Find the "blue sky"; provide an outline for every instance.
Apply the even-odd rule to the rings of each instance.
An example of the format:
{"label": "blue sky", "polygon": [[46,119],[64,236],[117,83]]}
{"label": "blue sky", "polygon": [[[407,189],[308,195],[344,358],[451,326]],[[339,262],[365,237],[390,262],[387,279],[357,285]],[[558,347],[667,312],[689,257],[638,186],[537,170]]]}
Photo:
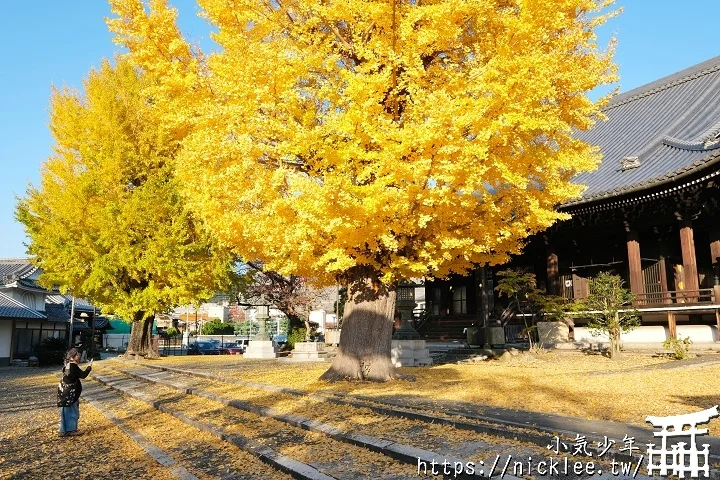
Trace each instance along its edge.
{"label": "blue sky", "polygon": [[[38,184],[41,163],[51,154],[52,139],[47,126],[49,98],[51,86],[81,87],[83,78],[91,67],[98,67],[103,58],[112,58],[118,47],[114,45],[103,19],[110,16],[109,8],[103,0],[73,0],[65,2],[5,2],[0,19],[0,43],[3,47],[3,66],[0,79],[0,258],[25,256],[24,231],[14,219],[15,196],[24,194],[29,182]],[[693,0],[682,2],[675,0],[621,0],[618,4],[625,12],[611,21],[600,33],[603,42],[612,34],[618,39],[616,61],[620,67],[620,91],[626,91],[720,54],[720,45],[711,21],[720,17],[720,2],[716,0]],[[181,27],[194,42],[207,45],[207,29],[204,21],[196,17],[197,5],[191,0],[170,0],[180,11]]]}

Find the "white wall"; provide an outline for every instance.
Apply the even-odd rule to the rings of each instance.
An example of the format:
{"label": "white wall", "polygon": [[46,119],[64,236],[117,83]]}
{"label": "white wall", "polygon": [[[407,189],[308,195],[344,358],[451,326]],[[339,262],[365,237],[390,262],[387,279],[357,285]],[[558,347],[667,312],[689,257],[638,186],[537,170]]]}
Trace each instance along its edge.
{"label": "white wall", "polygon": [[221,305],[208,305],[207,311],[207,315],[210,320],[218,318],[223,322],[227,322],[229,318],[229,311],[228,307]]}
{"label": "white wall", "polygon": [[661,325],[653,325],[651,326],[640,326],[629,332],[620,334],[623,342],[632,343],[655,343],[659,345],[670,337],[669,328]]}
{"label": "white wall", "polygon": [[[628,343],[651,343],[662,344],[669,336],[669,328],[661,325],[648,325],[638,327],[630,332],[621,334],[622,341]],[[684,338],[689,336],[693,343],[707,343],[720,341],[720,334],[716,326],[702,325],[677,325],[677,335],[678,339]],[[609,342],[607,335],[592,336],[588,328],[584,327],[575,327],[574,332],[575,342],[588,343]]]}
{"label": "white wall", "polygon": [[11,350],[12,328],[12,320],[0,320],[0,358],[9,358]]}
{"label": "white wall", "polygon": [[325,332],[326,312],[323,310],[312,310],[309,315],[309,321],[317,323],[319,325],[318,332],[323,333]]}
{"label": "white wall", "polygon": [[720,341],[720,334],[716,326],[702,325],[679,325],[676,327],[677,333],[677,338],[682,339],[689,336],[694,343],[703,343]]}
{"label": "white wall", "polygon": [[130,334],[103,334],[103,342],[104,347],[112,347],[119,348],[127,345],[130,338]]}
{"label": "white wall", "polygon": [[[10,288],[2,291],[7,295],[26,306],[32,309],[36,310],[45,311],[45,294],[41,293],[24,291],[17,288]],[[31,297],[33,300],[33,305],[29,305],[27,301],[26,302],[27,297]]]}
{"label": "white wall", "polygon": [[594,336],[590,333],[590,329],[583,327],[574,327],[574,341],[577,342],[586,343],[609,342],[609,338],[605,335]]}

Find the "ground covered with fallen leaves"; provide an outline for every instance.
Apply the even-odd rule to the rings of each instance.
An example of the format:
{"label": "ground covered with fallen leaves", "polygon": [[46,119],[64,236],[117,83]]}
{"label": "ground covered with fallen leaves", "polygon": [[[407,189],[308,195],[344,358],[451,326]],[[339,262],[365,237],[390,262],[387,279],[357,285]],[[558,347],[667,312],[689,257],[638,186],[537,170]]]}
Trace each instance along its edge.
{"label": "ground covered with fallen leaves", "polygon": [[59,411],[56,406],[55,387],[58,381],[57,369],[2,368],[0,372],[0,397],[3,405],[0,426],[0,479],[49,479],[62,478],[85,479],[103,478],[126,479],[170,479],[174,477],[91,405],[81,401],[79,429],[85,434],[75,437],[58,438]]}
{"label": "ground covered with fallen leaves", "polygon": [[[289,362],[285,360],[251,360],[236,356],[167,357],[149,362],[135,362],[119,359],[96,362],[97,374],[126,369],[143,370],[143,363],[212,373],[231,379],[296,389],[309,393],[343,393],[378,401],[415,402],[440,415],[451,402],[473,405],[480,413],[484,407],[503,407],[643,425],[647,415],[667,416],[693,412],[720,404],[720,355],[706,357],[708,361],[684,363],[649,355],[624,354],[618,361],[595,355],[544,352],[536,355],[521,354],[507,359],[399,370],[403,375],[415,378],[378,384],[366,382],[322,382],[318,380],[330,363]],[[57,438],[59,412],[54,402],[59,369],[0,368],[0,395],[5,409],[0,419],[0,479],[53,478],[174,478],[168,468],[162,466],[88,402],[81,401],[80,437]],[[198,382],[209,392],[321,421],[336,427],[418,447],[459,454],[475,462],[504,450],[538,457],[543,451],[502,439],[406,419],[390,418],[367,409],[320,403],[314,399],[204,379],[174,375],[182,381]],[[345,478],[379,477],[378,472],[398,478],[410,478],[413,469],[352,445],[342,444],[316,433],[299,430],[201,398],[181,395],[175,390],[157,385],[143,387],[157,392],[166,405],[196,419],[216,425]],[[106,394],[102,404],[128,427],[142,435],[199,478],[288,478],[238,448],[127,397]],[[93,395],[104,389],[88,378],[84,395]],[[709,426],[712,435],[720,433],[720,420],[714,419]]]}
{"label": "ground covered with fallen leaves", "polygon": [[[317,379],[329,367],[328,363],[296,363],[268,360],[245,360],[238,356],[200,357],[168,357],[157,361],[157,365],[192,368],[235,378],[313,392],[330,391],[387,399],[410,400],[415,397],[427,400],[471,402],[475,404],[562,414],[596,420],[610,420],[646,426],[645,419],[648,415],[664,416],[695,412],[720,404],[720,364],[712,363],[720,357],[714,354],[707,365],[683,365],[677,361],[651,355],[625,353],[616,361],[600,355],[546,352],[538,355],[520,355],[506,362],[494,360],[468,364],[447,364],[424,368],[403,368],[401,373],[415,377],[415,381],[399,380],[381,384],[366,382],[322,382]],[[720,432],[720,419],[714,419],[709,426],[711,432]],[[679,368],[657,368],[670,362]]]}

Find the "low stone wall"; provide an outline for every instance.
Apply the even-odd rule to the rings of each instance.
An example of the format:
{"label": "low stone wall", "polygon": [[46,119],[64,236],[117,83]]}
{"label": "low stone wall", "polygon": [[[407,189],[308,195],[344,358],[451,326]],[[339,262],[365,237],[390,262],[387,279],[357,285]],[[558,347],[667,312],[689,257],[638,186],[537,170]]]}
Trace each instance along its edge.
{"label": "low stone wall", "polygon": [[[622,343],[649,343],[660,344],[670,337],[669,327],[660,325],[649,325],[638,327],[630,332],[621,334]],[[690,337],[693,343],[711,343],[720,341],[720,334],[716,326],[704,325],[677,325],[677,337],[680,338]],[[574,341],[577,343],[609,343],[609,338],[605,335],[593,336],[588,328],[584,327],[576,327],[574,330]]]}

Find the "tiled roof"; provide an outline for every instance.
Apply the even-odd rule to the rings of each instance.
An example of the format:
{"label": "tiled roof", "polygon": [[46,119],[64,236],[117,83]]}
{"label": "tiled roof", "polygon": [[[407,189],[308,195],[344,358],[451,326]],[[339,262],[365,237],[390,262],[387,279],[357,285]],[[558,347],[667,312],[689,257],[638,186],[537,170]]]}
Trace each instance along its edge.
{"label": "tiled roof", "polygon": [[[75,301],[75,310],[78,311],[83,311],[92,312],[94,308],[92,304],[86,299],[82,298],[77,298],[76,296]],[[71,300],[73,298],[70,296],[67,297]]]}
{"label": "tiled roof", "polygon": [[[567,205],[584,203],[648,188],[720,164],[720,55],[700,64],[615,97],[603,111],[609,120],[598,123],[591,131],[577,133],[578,138],[600,147],[604,158],[596,171],[578,175],[574,180],[588,187],[581,199]],[[621,169],[621,162],[628,157],[637,157],[639,167]],[[632,167],[633,159],[629,159],[626,167]]]}
{"label": "tiled roof", "polygon": [[6,258],[4,259],[0,259],[0,283],[4,284],[7,283],[11,283],[20,279],[26,278],[34,273],[38,268],[30,263],[30,260],[26,258]]}
{"label": "tiled roof", "polygon": [[37,319],[44,319],[47,317],[40,312],[29,308],[20,302],[1,292],[0,293],[0,317],[5,318],[14,318]]}
{"label": "tiled roof", "polygon": [[64,295],[57,293],[46,295],[45,300],[46,304],[65,305],[70,305],[70,299]]}
{"label": "tiled roof", "polygon": [[[110,325],[107,317],[97,316],[94,321],[94,329],[100,329],[108,327]],[[91,329],[90,323],[87,321],[81,321],[76,318],[73,323],[73,328],[76,330],[87,330]],[[108,328],[112,330],[112,327]]]}
{"label": "tiled roof", "polygon": [[99,316],[97,318],[96,316],[94,323],[95,329],[100,329],[109,326],[109,320],[107,317]]}
{"label": "tiled roof", "polygon": [[57,304],[47,303],[46,301],[45,308],[45,312],[49,321],[56,322],[61,322],[65,323],[69,321],[70,316],[66,309],[63,305]]}
{"label": "tiled roof", "polygon": [[44,292],[48,292],[48,290],[44,288],[37,284],[38,283],[34,280],[28,279],[20,279],[16,281],[17,285],[17,286],[39,291]]}
{"label": "tiled roof", "polygon": [[[46,296],[46,304],[51,304],[64,305],[69,309],[72,301],[72,296],[68,295],[64,295],[59,293],[54,293]],[[83,298],[75,298],[75,310],[78,311],[93,312],[94,308],[92,304],[87,300]]]}

